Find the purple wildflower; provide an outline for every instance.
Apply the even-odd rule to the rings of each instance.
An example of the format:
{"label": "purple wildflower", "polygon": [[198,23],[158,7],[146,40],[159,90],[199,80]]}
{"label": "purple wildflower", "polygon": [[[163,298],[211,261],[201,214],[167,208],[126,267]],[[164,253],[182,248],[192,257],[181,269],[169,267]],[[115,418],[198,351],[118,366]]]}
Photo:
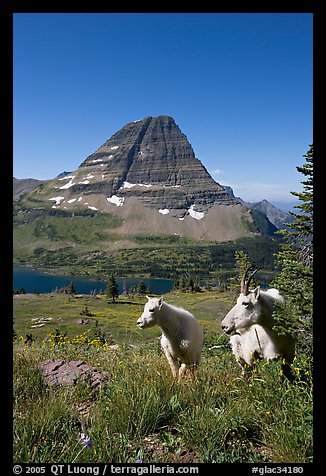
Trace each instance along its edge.
{"label": "purple wildflower", "polygon": [[83,433],[81,433],[81,443],[84,447],[85,448],[92,448],[94,444],[94,441],[88,436]]}
{"label": "purple wildflower", "polygon": [[138,459],[137,458],[136,463],[143,463],[143,460],[142,459]]}

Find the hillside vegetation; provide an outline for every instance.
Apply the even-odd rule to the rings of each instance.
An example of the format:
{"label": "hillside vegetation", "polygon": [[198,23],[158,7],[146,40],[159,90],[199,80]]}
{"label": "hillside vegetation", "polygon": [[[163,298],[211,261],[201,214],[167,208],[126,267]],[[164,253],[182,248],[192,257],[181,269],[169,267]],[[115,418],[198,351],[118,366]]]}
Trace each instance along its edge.
{"label": "hillside vegetation", "polygon": [[[184,307],[194,314],[204,328],[205,338],[202,362],[195,382],[187,378],[179,384],[174,381],[158,340],[161,331],[157,328],[140,331],[136,325],[146,299],[140,296],[132,298],[120,297],[116,304],[109,304],[104,295],[75,297],[63,294],[19,295],[14,296],[14,462],[51,462],[162,462],[268,462],[303,463],[312,461],[312,390],[310,360],[303,352],[297,354],[293,367],[295,383],[281,382],[279,363],[260,362],[249,379],[243,378],[230,350],[227,337],[221,334],[220,321],[232,305],[235,296],[228,293],[207,292],[203,293],[183,293],[174,291],[164,296],[167,302]],[[40,363],[48,359],[81,360],[109,374],[109,381],[95,394],[87,384],[78,383],[72,387],[48,387],[43,383],[40,372]],[[82,431],[95,443],[89,448],[83,448],[80,437]],[[76,324],[82,316],[87,324]]]}
{"label": "hillside vegetation", "polygon": [[178,236],[162,234],[158,235],[138,234],[126,236],[118,233],[117,229],[121,224],[121,219],[113,215],[95,212],[90,210],[78,210],[74,212],[46,209],[27,211],[16,205],[13,230],[14,244],[14,261],[33,265],[37,267],[46,267],[70,273],[72,271],[76,274],[107,275],[114,271],[117,276],[135,276],[169,278],[174,279],[185,273],[194,273],[202,279],[217,279],[222,272],[234,272],[234,251],[242,249],[249,255],[253,263],[271,270],[274,268],[274,254],[279,248],[279,240],[268,236],[259,236],[221,243],[207,242],[200,242]]}

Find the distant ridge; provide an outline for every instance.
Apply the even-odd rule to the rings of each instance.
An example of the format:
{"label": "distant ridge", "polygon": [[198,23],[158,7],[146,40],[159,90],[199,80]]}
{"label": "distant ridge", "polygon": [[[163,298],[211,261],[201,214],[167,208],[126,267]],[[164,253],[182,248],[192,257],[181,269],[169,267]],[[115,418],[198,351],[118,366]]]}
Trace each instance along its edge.
{"label": "distant ridge", "polygon": [[54,178],[56,179],[60,179],[66,176],[67,175],[71,174],[71,172],[64,171],[62,172],[58,175]]}
{"label": "distant ridge", "polygon": [[265,215],[268,219],[276,228],[281,229],[285,229],[290,228],[285,224],[290,223],[294,220],[291,214],[282,210],[275,206],[265,199],[258,202],[254,202],[252,203],[243,201],[240,197],[235,197],[233,190],[230,186],[224,186],[225,189],[229,196],[237,200],[245,206],[252,210],[255,210]]}
{"label": "distant ridge", "polygon": [[18,179],[14,177],[13,178],[13,199],[14,201],[18,200],[24,196],[27,193],[39,186],[47,182],[47,180],[39,180],[31,178],[23,179]]}

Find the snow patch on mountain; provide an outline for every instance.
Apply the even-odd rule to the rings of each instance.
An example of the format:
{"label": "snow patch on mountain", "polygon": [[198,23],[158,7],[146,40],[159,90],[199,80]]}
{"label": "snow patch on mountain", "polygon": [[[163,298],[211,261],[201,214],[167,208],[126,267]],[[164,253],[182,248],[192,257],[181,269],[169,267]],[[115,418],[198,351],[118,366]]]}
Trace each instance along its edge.
{"label": "snow patch on mountain", "polygon": [[159,209],[159,213],[162,213],[160,214],[165,215],[169,213],[169,209],[165,209],[167,208],[163,209]]}
{"label": "snow patch on mountain", "polygon": [[194,210],[194,206],[196,205],[192,205],[188,210],[190,216],[195,219],[198,220],[202,220],[200,219],[204,218],[205,213],[203,212],[198,212]]}
{"label": "snow patch on mountain", "polygon": [[110,203],[115,204],[117,207],[122,206],[123,206],[124,202],[124,197],[119,197],[115,195],[113,195],[109,198],[107,198],[107,201]]}

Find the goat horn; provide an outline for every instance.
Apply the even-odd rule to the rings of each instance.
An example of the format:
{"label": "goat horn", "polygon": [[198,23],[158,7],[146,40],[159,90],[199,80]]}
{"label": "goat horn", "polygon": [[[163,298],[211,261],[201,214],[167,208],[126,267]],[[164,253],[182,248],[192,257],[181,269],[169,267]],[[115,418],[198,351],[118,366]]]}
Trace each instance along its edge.
{"label": "goat horn", "polygon": [[248,279],[247,284],[248,290],[249,292],[249,288],[250,282],[253,277],[256,273],[258,271],[263,268],[261,267],[257,268],[257,269],[253,271]]}
{"label": "goat horn", "polygon": [[262,269],[262,267],[258,267],[260,268],[255,269],[247,279],[247,276],[250,269],[250,268],[247,269],[242,278],[241,283],[241,293],[245,295],[248,295],[249,291],[249,286],[252,279],[258,270]]}
{"label": "goat horn", "polygon": [[241,292],[242,294],[247,295],[249,291],[248,283],[247,280],[247,276],[250,269],[250,266],[245,272],[243,275],[241,282]]}

